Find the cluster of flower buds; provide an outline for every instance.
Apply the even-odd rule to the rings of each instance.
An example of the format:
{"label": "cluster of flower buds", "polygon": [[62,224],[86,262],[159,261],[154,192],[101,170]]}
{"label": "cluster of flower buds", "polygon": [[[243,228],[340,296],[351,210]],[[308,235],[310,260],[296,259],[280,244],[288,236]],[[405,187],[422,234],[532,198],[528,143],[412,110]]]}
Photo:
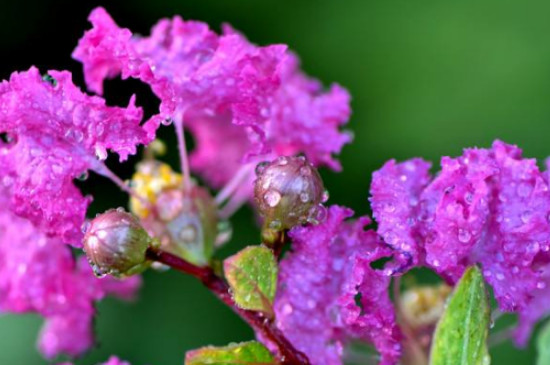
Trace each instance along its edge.
{"label": "cluster of flower buds", "polygon": [[264,225],[262,229],[262,236],[268,244],[277,233],[305,223],[318,223],[323,217],[326,209],[320,205],[328,199],[328,194],[324,189],[322,180],[317,170],[304,156],[289,157],[282,156],[271,162],[264,162],[259,164],[256,169],[257,177],[254,190],[255,200],[259,213],[264,219]]}
{"label": "cluster of flower buds", "polygon": [[132,179],[132,185],[141,199],[133,197],[131,201],[131,211],[141,218],[144,226],[159,243],[160,247],[164,250],[201,266],[209,264],[218,234],[218,227],[217,208],[208,190],[195,184],[192,180],[189,186],[184,185],[181,175],[173,171],[167,164],[154,160],[147,160],[137,165],[137,170]]}

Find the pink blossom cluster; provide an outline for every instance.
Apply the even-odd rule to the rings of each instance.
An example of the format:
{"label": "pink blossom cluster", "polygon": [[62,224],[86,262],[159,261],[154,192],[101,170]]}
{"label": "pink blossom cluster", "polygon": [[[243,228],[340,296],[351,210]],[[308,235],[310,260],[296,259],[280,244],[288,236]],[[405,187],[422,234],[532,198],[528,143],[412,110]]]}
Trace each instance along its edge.
{"label": "pink blossom cluster", "polygon": [[[300,71],[297,57],[283,45],[256,46],[227,25],[219,36],[202,23],[175,18],[161,20],[145,38],[117,25],[102,7],[90,14],[91,27],[81,39],[72,56],[82,62],[88,89],[101,95],[106,78],[136,78],[147,84],[160,100],[159,112],[146,122],[133,96],[126,107],[107,106],[102,97],[85,93],[72,83],[69,71],[50,71],[44,76],[34,67],[24,72],[16,72],[0,84],[0,202],[5,207],[0,213],[0,312],[36,312],[46,318],[38,346],[47,358],[62,353],[75,356],[93,346],[94,303],[109,294],[129,299],[140,284],[138,276],[123,280],[96,278],[83,258],[74,256],[70,247],[81,247],[83,225],[91,197],[83,196],[73,181],[93,170],[129,190],[104,164],[109,152],[116,152],[122,161],[153,140],[158,126],[173,123],[180,138],[185,128],[194,137],[196,147],[190,154],[191,170],[216,189],[222,188],[218,204],[229,197],[232,210],[252,197],[254,167],[260,160],[303,153],[314,164],[341,169],[335,156],[352,137],[340,129],[350,117],[349,94],[336,84],[327,90]],[[403,162],[390,161],[372,175],[371,203],[378,230],[364,228],[372,223],[367,216],[352,220],[352,210],[332,205],[319,224],[293,227],[289,233],[291,248],[281,260],[277,294],[274,305],[277,328],[315,364],[342,365],[345,347],[355,341],[371,344],[379,351],[381,365],[397,364],[402,353],[402,336],[389,292],[392,279],[416,267],[429,267],[453,285],[469,265],[480,265],[502,311],[519,313],[516,342],[524,345],[536,321],[550,312],[550,174],[539,170],[534,159],[525,159],[518,148],[496,140],[491,149],[468,149],[458,158],[443,157],[439,174],[429,175],[430,163],[418,158]],[[381,258],[392,258],[382,269],[373,268]],[[128,365],[113,356],[105,365]],[[185,157],[184,139],[179,138],[181,155]]]}
{"label": "pink blossom cluster", "polygon": [[[274,306],[276,313],[277,324],[297,348],[305,353],[314,364],[342,364],[345,346],[353,340],[363,341],[374,345],[381,355],[380,365],[396,364],[401,354],[401,335],[397,325],[394,308],[389,296],[390,276],[386,275],[380,270],[373,269],[370,265],[378,259],[391,255],[391,250],[383,245],[374,230],[363,230],[370,222],[369,217],[362,217],[354,221],[346,221],[354,214],[350,209],[338,206],[331,206],[325,221],[318,225],[312,226],[297,227],[290,231],[292,242],[292,252],[281,261],[278,292]],[[355,303],[359,295],[360,307]]]}
{"label": "pink blossom cluster", "polygon": [[[252,197],[252,170],[258,160],[286,154],[305,153],[311,161],[337,169],[341,168],[333,156],[352,138],[338,129],[350,118],[349,96],[346,90],[335,84],[326,93],[319,82],[309,78],[300,71],[297,58],[282,45],[262,47],[251,44],[241,35],[226,25],[221,35],[212,32],[206,24],[180,19],[162,20],[154,27],[150,37],[135,36],[128,30],[117,26],[104,9],[98,8],[89,16],[94,28],[84,34],[73,56],[83,62],[87,84],[92,91],[102,94],[104,79],[117,76],[138,78],[149,85],[161,102],[159,113],[144,123],[142,111],[131,97],[127,107],[107,106],[103,98],[86,94],[73,84],[71,74],[66,71],[49,71],[42,75],[35,67],[23,72],[14,72],[9,79],[0,83],[0,153],[2,202],[5,208],[0,214],[0,312],[37,312],[47,319],[40,337],[39,348],[47,358],[63,353],[75,357],[93,345],[93,327],[94,303],[109,294],[129,299],[139,285],[139,278],[135,277],[121,281],[110,278],[97,279],[83,257],[75,258],[70,246],[81,247],[82,230],[91,197],[82,195],[73,180],[86,177],[89,169],[124,185],[104,164],[109,152],[116,152],[122,161],[137,151],[137,146],[151,142],[159,125],[174,123],[180,133],[184,125],[196,140],[196,147],[191,156],[192,171],[201,175],[216,189],[242,175],[243,181],[233,193],[237,206]],[[120,364],[114,357],[108,364]]]}
{"label": "pink blossom cluster", "polygon": [[416,266],[428,266],[450,282],[455,283],[470,264],[481,264],[484,277],[491,287],[501,310],[520,313],[516,337],[518,344],[525,344],[536,321],[550,312],[550,184],[548,171],[540,171],[534,159],[523,158],[520,148],[496,140],[491,149],[466,149],[462,155],[456,158],[444,157],[441,162],[441,171],[432,178],[429,173],[430,164],[420,159],[414,159],[400,163],[390,161],[372,175],[371,200],[374,216],[378,223],[378,232],[387,246],[394,251],[394,261],[386,269],[394,272],[402,272]]}
{"label": "pink blossom cluster", "polygon": [[[183,20],[179,17],[164,19],[154,26],[149,37],[134,36],[129,29],[118,27],[103,8],[97,8],[89,17],[94,27],[84,34],[72,56],[83,63],[86,81],[90,89],[98,93],[102,93],[104,80],[118,76],[136,78],[149,85],[161,102],[160,112],[150,120],[158,122],[169,121],[185,125],[194,137],[196,146],[190,157],[191,167],[215,188],[220,188],[234,177],[243,162],[258,161],[276,156],[303,153],[316,165],[325,165],[338,170],[341,166],[332,156],[351,140],[350,134],[340,132],[338,128],[346,123],[350,115],[349,94],[341,87],[335,84],[326,93],[318,81],[309,78],[300,71],[297,57],[283,45],[261,47],[251,44],[240,34],[228,26],[224,26],[222,35],[218,35],[201,22]],[[252,175],[246,183],[241,184],[242,195],[248,200],[252,194]],[[220,156],[224,156],[224,164],[219,163]]]}

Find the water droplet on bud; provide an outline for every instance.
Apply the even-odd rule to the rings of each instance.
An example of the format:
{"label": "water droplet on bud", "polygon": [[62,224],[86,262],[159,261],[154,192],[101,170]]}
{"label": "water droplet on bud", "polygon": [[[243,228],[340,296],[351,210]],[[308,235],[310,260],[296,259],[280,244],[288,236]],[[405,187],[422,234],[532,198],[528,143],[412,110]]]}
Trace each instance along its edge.
{"label": "water droplet on bud", "polygon": [[255,172],[257,176],[261,175],[265,169],[270,163],[268,162],[269,161],[259,162],[255,169]]}
{"label": "water droplet on bud", "polygon": [[270,207],[276,207],[279,203],[281,199],[281,194],[278,192],[274,190],[268,190],[264,195],[264,200],[266,204]]}

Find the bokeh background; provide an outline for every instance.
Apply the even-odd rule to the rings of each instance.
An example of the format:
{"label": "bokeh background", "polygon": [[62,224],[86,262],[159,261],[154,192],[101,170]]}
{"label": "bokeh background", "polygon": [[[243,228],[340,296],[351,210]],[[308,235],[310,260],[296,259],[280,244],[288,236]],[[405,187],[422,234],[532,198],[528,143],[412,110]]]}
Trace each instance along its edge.
{"label": "bokeh background", "polygon": [[[70,55],[83,31],[89,27],[86,19],[92,7],[104,5],[119,24],[142,34],[148,34],[150,27],[158,18],[180,14],[185,18],[207,21],[215,30],[227,21],[258,44],[286,43],[300,55],[305,70],[328,84],[336,81],[348,88],[353,96],[353,114],[349,126],[355,135],[355,143],[344,148],[341,158],[344,168],[342,173],[323,172],[332,202],[350,206],[360,214],[368,213],[367,199],[371,173],[390,158],[404,159],[419,155],[437,163],[441,155],[457,155],[466,146],[488,146],[497,138],[520,145],[528,156],[544,159],[550,152],[550,2],[542,0],[465,0],[461,1],[435,0],[195,0],[76,1],[72,0],[0,0],[0,79],[6,79],[13,70],[24,70],[34,64],[42,69],[68,69],[74,72],[76,82],[83,86],[81,68]],[[99,304],[96,325],[99,345],[75,363],[92,365],[115,353],[137,365],[150,364],[165,365],[182,364],[185,351],[208,344],[219,345],[252,338],[252,333],[241,321],[191,278],[172,272],[161,273],[147,272],[139,300],[130,304],[109,299]],[[2,315],[0,319],[0,364],[19,365],[46,364],[35,349],[35,339],[42,320],[34,315]],[[110,103],[124,104],[137,89],[139,103],[151,114],[158,103],[147,88],[134,81],[114,80],[107,85],[106,97]],[[244,208],[233,218],[234,238],[219,256],[224,256],[247,244],[258,243],[258,233],[251,210]],[[108,182],[92,175],[81,188],[97,195],[91,213],[126,204],[125,196]],[[534,364],[533,345],[521,352],[507,342],[492,350],[493,364]],[[175,163],[175,147],[171,129],[161,132],[171,148],[170,162]],[[111,160],[114,169],[124,178],[131,176],[131,166],[119,167]]]}

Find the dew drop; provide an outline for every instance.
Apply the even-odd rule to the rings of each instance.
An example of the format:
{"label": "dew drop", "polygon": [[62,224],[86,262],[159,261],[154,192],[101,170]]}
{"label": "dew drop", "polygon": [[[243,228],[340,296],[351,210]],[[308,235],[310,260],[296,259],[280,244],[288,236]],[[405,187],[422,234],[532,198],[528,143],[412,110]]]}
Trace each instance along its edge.
{"label": "dew drop", "polygon": [[87,232],[91,225],[90,221],[85,221],[81,226],[81,231],[84,235]]}
{"label": "dew drop", "polygon": [[309,194],[307,192],[304,192],[300,193],[300,201],[304,203],[307,203],[310,199]]}
{"label": "dew drop", "polygon": [[99,265],[91,264],[94,275],[98,278],[101,278],[105,276],[106,274],[107,273],[98,266]]}
{"label": "dew drop", "polygon": [[274,190],[268,190],[264,195],[264,200],[266,204],[270,207],[276,207],[279,203],[281,199],[281,195],[278,191]]}
{"label": "dew drop", "polygon": [[388,213],[392,213],[394,212],[396,208],[394,204],[390,202],[389,202],[384,205],[384,211]]}
{"label": "dew drop", "polygon": [[107,159],[107,152],[104,147],[96,146],[95,149],[95,153],[97,158],[102,161]]}
{"label": "dew drop", "polygon": [[288,163],[288,158],[284,156],[282,156],[277,159],[277,163],[282,166],[287,165]]}
{"label": "dew drop", "polygon": [[281,221],[278,220],[274,220],[269,223],[269,228],[277,231],[281,229],[282,228],[282,224]]}
{"label": "dew drop", "polygon": [[304,176],[310,176],[311,174],[311,170],[308,166],[304,166],[300,168],[300,174]]}
{"label": "dew drop", "polygon": [[460,228],[458,231],[458,237],[459,241],[463,243],[467,243],[470,241],[471,237],[471,233],[467,230]]}
{"label": "dew drop", "polygon": [[327,202],[330,196],[329,192],[327,191],[329,190],[324,190],[323,194],[322,195],[321,202],[323,203]]}
{"label": "dew drop", "polygon": [[46,82],[52,86],[54,87],[57,86],[57,80],[50,75],[48,74],[46,74],[42,76],[42,80]]}
{"label": "dew drop", "polygon": [[309,216],[306,221],[312,224],[318,224],[325,220],[325,219],[327,215],[327,209],[321,204],[311,208],[309,214]]}
{"label": "dew drop", "polygon": [[538,281],[536,285],[538,289],[544,289],[546,287],[546,283],[542,281]]}
{"label": "dew drop", "polygon": [[88,171],[85,171],[83,172],[77,176],[77,179],[81,181],[84,181],[88,179],[89,175]]}
{"label": "dew drop", "polygon": [[530,210],[525,210],[527,211],[522,212],[520,216],[521,221],[525,224],[529,223],[532,213]]}
{"label": "dew drop", "polygon": [[262,174],[270,163],[268,161],[264,161],[259,163],[258,163],[255,169],[255,172],[257,176],[263,175]]}
{"label": "dew drop", "polygon": [[171,125],[173,123],[173,119],[170,117],[166,117],[168,118],[163,119],[161,122],[162,125],[167,126]]}
{"label": "dew drop", "polygon": [[523,197],[528,197],[531,193],[532,189],[531,185],[525,182],[523,182],[519,184],[517,188],[517,192],[518,196]]}
{"label": "dew drop", "polygon": [[233,233],[233,229],[231,223],[228,221],[220,221],[217,226],[218,232],[215,243],[216,247],[219,247],[228,242],[231,238]]}

